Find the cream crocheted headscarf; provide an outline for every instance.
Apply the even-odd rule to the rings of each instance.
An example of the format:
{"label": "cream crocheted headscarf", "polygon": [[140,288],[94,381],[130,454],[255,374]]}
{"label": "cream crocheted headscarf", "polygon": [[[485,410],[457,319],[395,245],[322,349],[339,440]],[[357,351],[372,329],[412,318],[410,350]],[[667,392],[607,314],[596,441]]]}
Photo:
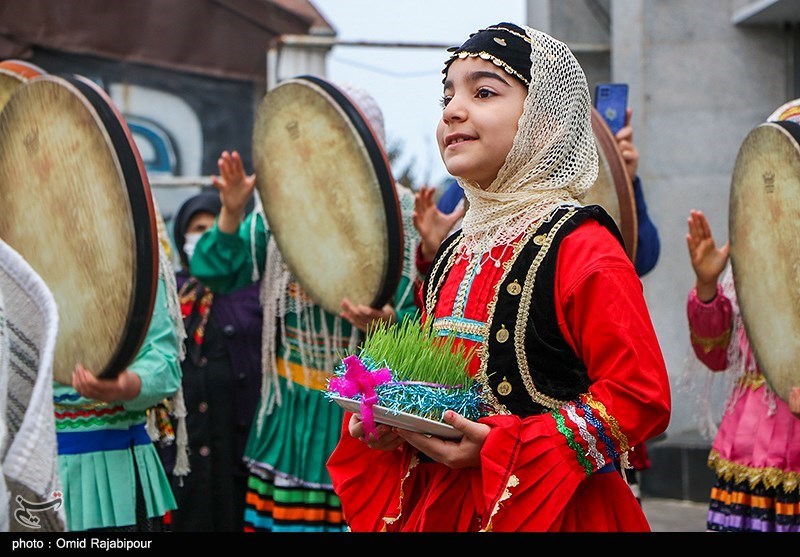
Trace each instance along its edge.
{"label": "cream crocheted headscarf", "polygon": [[[524,107],[512,147],[494,182],[485,191],[475,182],[458,178],[470,207],[463,220],[462,255],[469,257],[485,254],[494,246],[507,245],[534,224],[562,204],[581,205],[581,199],[596,180],[598,172],[598,157],[591,122],[591,100],[585,75],[577,60],[565,44],[544,33],[528,27],[502,23],[478,32],[473,37],[482,33],[520,35],[516,30],[525,30],[525,41],[502,40],[497,43],[520,44],[530,49],[530,81]],[[492,49],[497,53],[471,50],[472,38],[454,52],[447,64],[446,71],[454,59],[477,56],[489,60],[524,82],[511,64],[504,63],[502,49]]]}

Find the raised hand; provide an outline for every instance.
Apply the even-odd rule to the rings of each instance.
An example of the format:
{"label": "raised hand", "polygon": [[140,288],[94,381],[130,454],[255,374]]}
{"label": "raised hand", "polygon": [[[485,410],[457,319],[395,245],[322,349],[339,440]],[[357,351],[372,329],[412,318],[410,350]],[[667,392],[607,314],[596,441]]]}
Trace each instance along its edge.
{"label": "raised hand", "polygon": [[689,232],[686,237],[687,245],[692,266],[696,275],[697,296],[702,301],[710,301],[716,295],[717,283],[719,276],[725,268],[729,255],[729,245],[727,241],[721,248],[717,248],[707,220],[702,211],[692,210],[688,222],[688,228]]}
{"label": "raised hand", "polygon": [[465,210],[463,204],[451,213],[446,214],[439,210],[435,201],[435,188],[423,186],[415,193],[415,206],[412,219],[414,226],[420,234],[420,241],[423,258],[428,261],[432,260],[441,244],[447,237],[458,220],[463,217]]}
{"label": "raised hand", "polygon": [[639,158],[639,153],[633,142],[633,129],[630,123],[632,118],[632,108],[627,108],[626,115],[625,126],[618,131],[615,137],[627,170],[628,176],[632,182],[637,175]]}
{"label": "raised hand", "polygon": [[219,190],[222,208],[218,221],[218,226],[223,232],[232,233],[236,232],[243,217],[246,205],[252,195],[255,184],[255,174],[247,175],[241,158],[237,151],[229,152],[224,150],[218,160],[219,176],[213,176],[212,181],[215,187]]}

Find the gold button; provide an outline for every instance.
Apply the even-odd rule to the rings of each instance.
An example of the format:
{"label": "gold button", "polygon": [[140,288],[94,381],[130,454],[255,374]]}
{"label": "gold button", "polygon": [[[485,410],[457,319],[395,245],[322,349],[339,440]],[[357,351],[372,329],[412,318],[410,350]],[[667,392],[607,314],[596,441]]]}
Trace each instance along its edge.
{"label": "gold button", "polygon": [[540,246],[544,245],[545,242],[547,238],[546,234],[542,234],[540,235],[535,236],[533,240],[536,245]]}
{"label": "gold button", "polygon": [[516,278],[512,283],[507,286],[507,292],[512,295],[515,296],[520,294],[522,290],[521,286],[520,285],[517,280]]}
{"label": "gold button", "polygon": [[499,343],[503,343],[507,342],[510,336],[509,332],[502,323],[501,329],[496,332],[496,338]]}
{"label": "gold button", "polygon": [[498,393],[502,396],[506,396],[511,393],[512,389],[512,385],[508,382],[506,377],[504,375],[503,380],[499,385],[497,389]]}

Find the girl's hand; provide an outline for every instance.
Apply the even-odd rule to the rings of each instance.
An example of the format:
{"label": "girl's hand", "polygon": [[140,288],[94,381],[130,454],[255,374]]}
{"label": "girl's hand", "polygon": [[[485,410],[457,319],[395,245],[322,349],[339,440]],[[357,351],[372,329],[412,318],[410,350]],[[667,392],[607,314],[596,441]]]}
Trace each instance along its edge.
{"label": "girl's hand", "polygon": [[633,142],[633,129],[630,124],[632,116],[632,108],[626,109],[626,117],[625,126],[618,131],[615,138],[625,164],[627,173],[631,183],[637,175],[639,158],[639,153]]}
{"label": "girl's hand", "polygon": [[362,331],[367,332],[376,325],[381,324],[390,325],[394,323],[397,318],[395,309],[391,305],[387,304],[380,309],[376,309],[362,304],[357,305],[344,298],[341,304],[342,309],[340,316]]}
{"label": "girl's hand", "polygon": [[405,441],[394,433],[390,427],[384,424],[377,424],[378,439],[366,438],[363,422],[358,414],[352,414],[348,424],[348,430],[351,436],[363,442],[373,449],[385,451],[392,451],[398,448]]}
{"label": "girl's hand", "polygon": [[696,275],[697,294],[699,299],[704,302],[710,301],[716,294],[718,277],[723,271],[727,263],[729,255],[729,245],[727,241],[723,247],[717,248],[706,217],[701,211],[691,210],[688,222],[689,232],[686,237],[687,245],[692,266]]}
{"label": "girl's hand", "polygon": [[491,429],[488,425],[471,421],[451,410],[447,410],[444,415],[444,421],[463,433],[463,437],[457,441],[443,439],[401,429],[393,429],[397,435],[434,460],[455,469],[480,466],[480,452]]}
{"label": "girl's hand", "polygon": [[458,220],[464,216],[465,208],[463,204],[451,213],[446,214],[439,210],[435,201],[435,188],[423,186],[415,193],[415,206],[412,219],[414,226],[420,234],[420,243],[423,256],[427,262],[433,259],[441,244],[446,238]]}
{"label": "girl's hand", "polygon": [[246,175],[240,155],[237,151],[229,152],[224,150],[218,160],[220,175],[211,177],[213,184],[219,190],[222,208],[218,222],[218,226],[223,232],[230,233],[236,232],[244,214],[245,207],[253,193],[255,182],[255,174]]}
{"label": "girl's hand", "polygon": [[83,397],[103,402],[122,401],[132,400],[138,396],[141,390],[141,380],[137,373],[126,369],[114,379],[99,379],[79,363],[76,367],[72,377],[72,387]]}

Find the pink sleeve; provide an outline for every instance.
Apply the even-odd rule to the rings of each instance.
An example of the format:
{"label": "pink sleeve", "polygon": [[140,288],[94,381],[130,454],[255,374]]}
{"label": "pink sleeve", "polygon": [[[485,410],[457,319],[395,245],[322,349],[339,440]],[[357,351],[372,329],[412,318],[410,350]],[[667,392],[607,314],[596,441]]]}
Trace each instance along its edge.
{"label": "pink sleeve", "polygon": [[692,289],[689,294],[687,304],[687,313],[692,347],[699,360],[713,371],[724,371],[727,367],[727,352],[731,337],[733,319],[731,302],[722,292],[721,286],[717,284],[717,294],[712,300],[706,303],[701,301],[697,296],[696,288]]}

